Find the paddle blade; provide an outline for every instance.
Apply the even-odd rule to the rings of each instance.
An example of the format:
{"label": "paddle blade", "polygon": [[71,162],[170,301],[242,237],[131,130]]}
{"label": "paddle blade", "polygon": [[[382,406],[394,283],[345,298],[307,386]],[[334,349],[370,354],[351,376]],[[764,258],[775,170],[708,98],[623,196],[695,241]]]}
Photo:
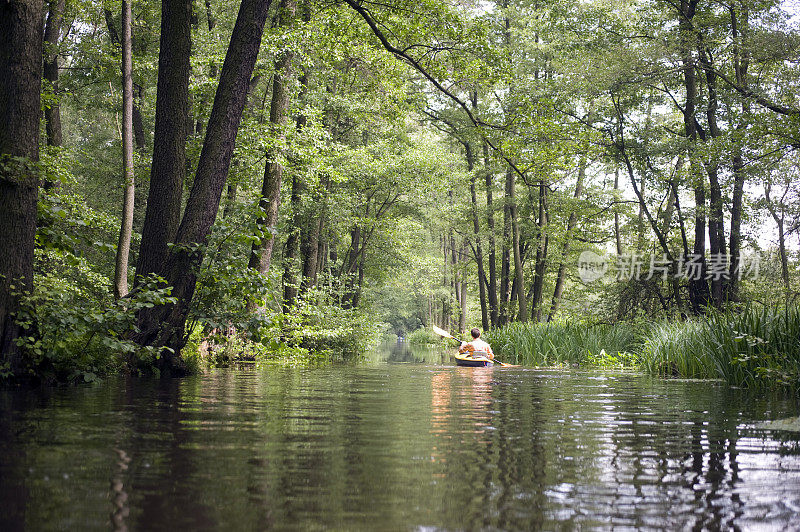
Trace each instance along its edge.
{"label": "paddle blade", "polygon": [[434,325],[432,325],[432,330],[433,328],[434,333],[443,337],[454,339],[456,339],[446,331]]}

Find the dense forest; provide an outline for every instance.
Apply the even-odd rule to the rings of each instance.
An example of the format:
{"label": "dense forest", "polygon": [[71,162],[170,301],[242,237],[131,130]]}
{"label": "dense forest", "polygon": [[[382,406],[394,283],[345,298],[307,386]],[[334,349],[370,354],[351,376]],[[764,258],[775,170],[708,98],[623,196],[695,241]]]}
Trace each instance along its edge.
{"label": "dense forest", "polygon": [[789,5],[771,0],[557,0],[419,1],[152,0],[0,0],[0,376],[85,381],[122,369],[178,375],[237,357],[300,362],[355,359],[386,334],[422,337],[431,324],[459,333],[479,325],[509,360],[534,364],[635,364],[659,373],[797,384],[800,377],[798,282],[800,99],[800,30]]}

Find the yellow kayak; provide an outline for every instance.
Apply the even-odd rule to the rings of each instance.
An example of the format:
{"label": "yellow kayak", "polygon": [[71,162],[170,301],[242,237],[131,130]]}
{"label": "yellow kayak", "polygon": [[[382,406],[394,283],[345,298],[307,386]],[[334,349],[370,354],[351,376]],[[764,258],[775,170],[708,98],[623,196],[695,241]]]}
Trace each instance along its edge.
{"label": "yellow kayak", "polygon": [[455,359],[458,366],[475,367],[489,367],[495,364],[489,359],[483,356],[472,356],[468,353],[458,353],[453,355]]}

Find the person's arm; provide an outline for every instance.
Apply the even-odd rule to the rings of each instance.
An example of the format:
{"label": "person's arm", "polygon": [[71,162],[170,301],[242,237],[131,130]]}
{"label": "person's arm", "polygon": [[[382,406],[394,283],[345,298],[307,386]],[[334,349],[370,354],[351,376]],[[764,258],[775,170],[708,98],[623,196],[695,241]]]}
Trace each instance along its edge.
{"label": "person's arm", "polygon": [[472,348],[471,344],[462,341],[460,346],[459,349],[459,353],[467,353],[472,351]]}

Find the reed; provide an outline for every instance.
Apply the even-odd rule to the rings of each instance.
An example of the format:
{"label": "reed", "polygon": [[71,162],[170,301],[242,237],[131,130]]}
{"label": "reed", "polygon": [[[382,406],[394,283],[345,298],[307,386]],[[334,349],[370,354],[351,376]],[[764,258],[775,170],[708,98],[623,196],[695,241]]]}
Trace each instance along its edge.
{"label": "reed", "polygon": [[682,321],[642,322],[624,322],[613,324],[590,324],[579,322],[537,323],[513,323],[503,328],[486,332],[484,336],[491,344],[499,359],[510,363],[531,366],[558,366],[575,365],[598,366],[634,366],[652,374],[673,377],[705,379],[723,379],[730,384],[754,388],[763,388],[778,385],[800,390],[800,310],[797,306],[748,308],[738,311],[713,311],[703,317]]}
{"label": "reed", "polygon": [[704,318],[678,323],[664,323],[655,328],[645,344],[641,359],[643,369],[654,374],[677,376],[692,378],[721,378],[734,385],[760,388],[777,384],[800,389],[800,309],[790,306],[779,308],[747,308],[740,312],[713,312]]}
{"label": "reed", "polygon": [[[513,323],[501,329],[489,331],[485,335],[498,357],[505,362],[534,366],[593,365],[607,365],[603,361],[625,361],[629,364],[635,364],[635,354],[641,347],[644,341],[643,326],[629,323],[609,324],[589,324],[577,322],[559,322],[555,323]],[[620,357],[620,353],[627,355]]]}

